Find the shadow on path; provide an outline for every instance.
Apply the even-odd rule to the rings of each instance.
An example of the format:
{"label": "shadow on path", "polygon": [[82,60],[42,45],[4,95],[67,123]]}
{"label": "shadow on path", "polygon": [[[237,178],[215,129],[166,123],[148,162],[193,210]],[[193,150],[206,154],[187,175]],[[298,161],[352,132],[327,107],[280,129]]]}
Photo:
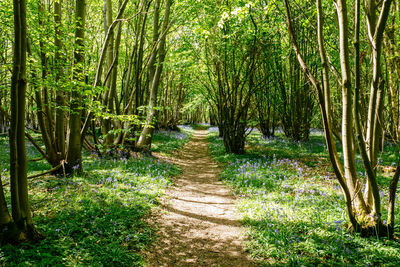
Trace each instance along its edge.
{"label": "shadow on path", "polygon": [[190,142],[172,158],[168,158],[183,169],[183,174],[176,179],[175,186],[168,191],[160,214],[154,218],[153,224],[158,228],[158,237],[154,244],[146,254],[148,266],[222,266],[237,267],[256,266],[244,250],[241,224],[238,220],[233,203],[234,199],[229,189],[217,180],[220,170],[209,154],[207,139],[207,131],[195,131],[194,136]]}

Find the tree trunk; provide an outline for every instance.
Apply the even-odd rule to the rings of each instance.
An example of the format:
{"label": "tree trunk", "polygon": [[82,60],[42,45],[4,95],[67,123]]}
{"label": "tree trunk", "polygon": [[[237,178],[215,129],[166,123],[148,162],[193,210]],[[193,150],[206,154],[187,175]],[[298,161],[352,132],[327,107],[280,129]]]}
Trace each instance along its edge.
{"label": "tree trunk", "polygon": [[67,160],[66,171],[69,173],[77,172],[78,173],[82,172],[82,156],[81,158],[82,142],[81,126],[82,124],[81,115],[82,97],[81,92],[82,88],[81,84],[85,81],[84,66],[85,61],[84,56],[85,23],[86,7],[86,0],[76,0],[75,20],[77,24],[75,34],[75,42],[76,46],[74,54],[74,77],[75,83],[72,92],[72,98],[69,124],[70,132],[68,146]]}
{"label": "tree trunk", "polygon": [[[26,66],[27,43],[26,32],[26,4],[25,0],[13,0],[14,14],[14,59],[11,89],[11,124],[9,136],[10,148],[10,164],[11,198],[12,219],[18,230],[12,229],[9,237],[10,241],[19,242],[27,240],[37,240],[42,237],[37,231],[33,224],[29,203],[28,194],[27,167],[27,163],[25,143],[25,126]],[[5,223],[12,224],[7,213],[7,208],[3,206],[5,203],[3,189],[1,185],[0,200],[1,220]]]}
{"label": "tree trunk", "polygon": [[344,160],[345,178],[351,194],[355,201],[356,206],[358,206],[358,211],[362,214],[367,214],[367,208],[361,192],[361,186],[358,181],[356,173],[355,162],[354,139],[353,124],[354,126],[353,113],[353,95],[351,83],[350,69],[348,35],[348,25],[347,5],[345,0],[339,0],[336,4],[339,23],[340,51],[340,55],[342,79],[342,103],[343,113],[342,117],[343,153]]}
{"label": "tree trunk", "polygon": [[[110,0],[104,0],[105,4],[105,10],[104,19],[105,31],[106,35],[109,35],[109,41],[106,48],[106,60],[105,73],[108,77],[105,83],[107,90],[104,95],[103,100],[103,104],[106,108],[105,113],[113,113],[113,101],[112,97],[114,94],[112,84],[112,77],[114,77],[115,68],[114,59],[114,33],[113,28],[109,28],[113,22],[112,1]],[[113,136],[109,132],[111,129],[111,119],[107,117],[108,118],[103,119],[102,126],[102,132],[105,137],[104,141],[104,145],[107,147],[112,144]],[[120,25],[120,22],[117,23]],[[111,74],[109,75],[110,70]]]}
{"label": "tree trunk", "polygon": [[[383,122],[380,113],[382,109],[383,99],[383,82],[375,82],[379,76],[379,62],[382,38],[390,6],[391,0],[383,1],[378,22],[374,24],[372,15],[368,16],[371,47],[373,47],[373,65],[372,92],[370,96],[370,107],[368,119],[369,131],[369,146],[366,146],[361,128],[360,101],[360,53],[359,49],[360,15],[360,0],[355,1],[355,38],[354,42],[355,48],[355,89],[354,98],[351,89],[351,82],[349,56],[347,6],[345,0],[339,0],[335,3],[337,8],[340,42],[340,54],[342,79],[343,111],[343,149],[345,170],[344,174],[335,154],[333,140],[329,120],[329,114],[325,107],[329,105],[325,99],[330,95],[324,95],[318,82],[312,74],[299,53],[291,24],[290,13],[287,1],[285,0],[289,30],[298,59],[310,81],[317,90],[322,115],[330,159],[337,178],[344,192],[348,215],[354,231],[360,232],[362,236],[368,236],[375,235],[381,237],[387,236],[392,237],[393,233],[394,199],[400,172],[400,161],[391,183],[389,193],[389,224],[384,226],[381,216],[379,190],[376,180],[373,162],[373,158],[377,148],[372,140],[381,138],[377,123]],[[356,128],[356,133],[360,151],[367,174],[373,202],[368,207],[361,193],[360,180],[356,177],[354,157],[354,134],[351,130],[354,124]],[[322,6],[321,1],[317,0],[319,42],[321,58],[324,69],[325,53],[323,48],[322,19]],[[376,6],[374,0],[370,0],[370,12],[376,12]],[[328,87],[327,75],[323,73],[324,87]],[[352,113],[352,105],[354,105],[354,113]]]}
{"label": "tree trunk", "polygon": [[57,88],[55,88],[56,92],[56,121],[55,134],[56,148],[58,161],[65,159],[65,116],[64,111],[65,101],[62,83],[60,81],[63,71],[61,55],[62,48],[61,33],[61,4],[61,0],[54,2],[54,11],[55,33],[55,45],[56,49],[55,54],[56,76],[56,84]]}
{"label": "tree trunk", "polygon": [[159,45],[159,53],[158,64],[155,70],[154,77],[151,82],[150,95],[148,108],[146,120],[146,124],[143,129],[137,143],[138,148],[150,151],[153,136],[154,132],[154,127],[155,109],[157,102],[157,97],[159,85],[160,84],[164,61],[166,54],[166,40],[167,34],[169,27],[169,18],[170,14],[171,0],[166,0],[166,4],[164,18],[161,33],[162,34]]}

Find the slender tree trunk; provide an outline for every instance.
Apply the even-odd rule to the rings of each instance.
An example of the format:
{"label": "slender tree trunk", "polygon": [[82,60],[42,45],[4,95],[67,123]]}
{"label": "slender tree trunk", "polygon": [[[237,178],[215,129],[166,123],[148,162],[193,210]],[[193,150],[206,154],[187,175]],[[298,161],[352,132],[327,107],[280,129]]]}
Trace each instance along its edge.
{"label": "slender tree trunk", "polygon": [[[108,72],[111,70],[110,78],[107,79],[105,86],[107,90],[104,95],[103,100],[103,104],[106,108],[106,113],[113,113],[113,101],[112,96],[114,95],[112,85],[112,78],[114,75],[115,70],[114,57],[114,30],[110,27],[113,22],[112,4],[112,0],[104,0],[105,4],[105,13],[104,19],[105,31],[106,35],[109,35],[109,41],[106,48],[106,70],[105,74],[108,76]],[[111,119],[106,117],[103,121],[102,129],[105,136],[104,144],[107,146],[111,145],[113,138],[109,132],[111,129]],[[117,23],[120,25],[120,22]]]}
{"label": "slender tree trunk", "polygon": [[[390,136],[393,141],[397,141],[400,140],[399,131],[400,124],[399,117],[399,99],[398,94],[399,90],[398,86],[398,82],[396,74],[396,63],[399,59],[396,55],[395,31],[396,27],[395,18],[393,16],[390,27],[385,31],[385,42],[386,54],[388,55],[386,59],[387,61],[389,76],[389,96],[388,94],[390,104],[389,115],[390,120],[389,133]],[[395,12],[396,5],[392,5]]]}
{"label": "slender tree trunk", "polygon": [[[324,18],[322,12],[322,0],[317,0],[317,14],[318,24],[317,31],[319,47],[320,56],[322,68],[323,88],[324,104],[326,115],[326,127],[328,131],[333,133],[333,128],[331,119],[333,115],[331,105],[331,94],[330,90],[328,64],[325,47],[325,43],[323,35]],[[333,134],[325,137],[327,138],[331,138],[328,143],[333,144],[331,148],[333,159],[336,165],[340,166],[340,160],[337,151],[336,145],[333,139]]]}
{"label": "slender tree trunk", "polygon": [[[117,77],[118,73],[119,53],[120,45],[122,33],[122,23],[120,22],[118,26],[117,31],[114,50],[114,64],[113,69],[110,86],[110,93],[107,106],[109,111],[110,110],[113,114],[114,113],[118,114],[117,105],[118,100],[117,95]],[[113,144],[118,144],[118,139],[114,139],[114,135],[110,135],[113,139]],[[115,129],[117,124],[119,125],[119,122],[115,121],[113,121],[114,127]],[[121,7],[121,2],[120,0],[119,7]],[[113,107],[115,102],[115,108]]]}
{"label": "slender tree trunk", "polygon": [[[57,155],[56,140],[54,122],[54,116],[52,111],[48,89],[46,85],[40,86],[40,90],[36,90],[35,94],[37,105],[37,115],[42,137],[43,142],[46,148],[46,152],[48,156],[49,162],[52,166],[57,166],[60,160]],[[45,42],[43,34],[40,34],[40,38],[39,45],[40,49],[41,73],[41,79],[45,81],[48,77],[48,58],[45,51]],[[43,1],[44,0],[40,0],[38,4],[39,18],[39,26],[44,33],[45,27],[45,20],[44,22],[45,14],[45,5]],[[35,77],[34,70],[32,70],[33,77]]]}
{"label": "slender tree trunk", "polygon": [[156,111],[155,110],[157,99],[158,90],[161,78],[165,56],[166,56],[166,41],[167,33],[169,26],[169,18],[170,14],[171,0],[166,0],[166,4],[162,30],[161,32],[162,34],[159,45],[159,55],[158,64],[155,70],[154,76],[150,84],[151,86],[147,117],[146,118],[146,124],[143,129],[137,143],[137,148],[144,149],[150,151],[150,149],[154,132],[154,121]]}
{"label": "slender tree trunk", "polygon": [[[102,85],[101,79],[103,72],[103,64],[106,56],[107,48],[111,38],[111,34],[116,25],[119,23],[122,16],[125,10],[125,8],[129,0],[124,0],[120,9],[116,17],[113,22],[108,29],[105,38],[100,54],[100,57],[97,64],[96,73],[93,85],[95,87]],[[90,109],[84,121],[81,132],[81,136],[83,137],[89,127],[90,121],[93,115],[93,113]],[[82,63],[84,63],[84,51],[79,52],[80,48],[75,50],[75,61],[77,57],[82,60]],[[84,36],[84,31],[82,30],[80,31],[78,26],[75,35],[78,34]],[[84,45],[83,40],[81,40],[79,45]],[[76,16],[83,16],[86,14],[76,14]],[[86,4],[79,3],[80,6],[86,6]],[[83,82],[86,75],[83,75]],[[76,43],[77,45],[79,40],[77,40]],[[85,22],[83,21],[83,27]],[[75,4],[78,5],[78,2]]]}
{"label": "slender tree trunk", "polygon": [[60,0],[54,2],[54,11],[55,33],[55,45],[56,49],[55,53],[56,81],[57,88],[56,89],[56,119],[55,134],[56,148],[58,161],[65,159],[65,116],[64,111],[65,101],[64,94],[62,86],[62,82],[60,82],[61,76],[63,72],[62,62],[61,55],[62,50],[61,31],[61,23],[62,19],[61,8],[62,1]]}
{"label": "slender tree trunk", "polygon": [[367,212],[367,208],[361,192],[361,186],[358,181],[356,173],[355,162],[354,139],[353,124],[354,126],[353,113],[353,95],[351,82],[349,54],[348,33],[348,26],[347,5],[346,0],[338,0],[336,4],[339,23],[340,51],[340,55],[342,79],[342,104],[343,110],[342,121],[343,151],[345,175],[346,181],[352,196],[355,200],[360,212],[366,214]]}
{"label": "slender tree trunk", "polygon": [[78,173],[82,171],[82,159],[81,155],[82,145],[82,139],[81,128],[82,122],[81,117],[82,113],[81,108],[82,104],[81,85],[85,80],[84,67],[85,60],[84,57],[85,53],[84,49],[85,31],[86,0],[76,0],[75,19],[77,24],[75,34],[75,42],[76,46],[74,54],[74,77],[75,83],[72,92],[72,98],[69,124],[70,132],[68,145],[67,162],[67,173],[77,172]]}
{"label": "slender tree trunk", "polygon": [[[318,95],[318,99],[321,112],[326,141],[329,155],[335,175],[343,191],[345,199],[347,211],[350,221],[354,229],[357,231],[360,229],[359,224],[356,219],[353,209],[352,202],[352,196],[343,174],[342,167],[336,160],[335,152],[336,150],[332,132],[332,129],[329,128],[330,123],[328,118],[329,114],[326,108],[325,103],[324,91],[321,87],[319,82],[315,78],[311,71],[305,62],[298,48],[297,43],[292,24],[289,5],[287,1],[288,0],[284,0],[287,17],[288,31],[290,36],[292,40],[294,50],[296,54],[298,60],[304,72],[316,90]],[[322,23],[319,23],[318,27],[320,28],[318,33],[322,33]],[[322,9],[319,8],[320,18],[322,18]],[[324,51],[324,49],[320,47],[320,51]],[[324,42],[319,41],[320,45]],[[317,7],[321,7],[321,5],[317,5]],[[319,34],[319,38],[323,37]]]}
{"label": "slender tree trunk", "polygon": [[[384,0],[382,4],[382,9],[378,20],[376,20],[376,2],[373,0],[368,0],[368,13],[367,20],[368,30],[372,52],[372,76],[371,89],[368,113],[367,130],[367,136],[368,154],[373,170],[376,167],[378,154],[382,136],[382,107],[384,82],[381,72],[381,56],[384,31],[389,14],[392,0]],[[377,215],[380,220],[381,210],[379,189],[375,179],[369,179],[367,185],[366,191],[368,199],[368,204],[372,206],[373,213]]]}
{"label": "slender tree trunk", "polygon": [[[14,60],[11,91],[11,123],[9,140],[10,144],[10,170],[11,192],[11,198],[12,218],[20,233],[16,236],[17,241],[28,239],[32,240],[39,239],[41,236],[34,227],[29,204],[28,191],[27,168],[27,161],[25,143],[25,127],[26,81],[26,56],[27,52],[26,23],[26,4],[25,0],[13,0],[14,12]],[[5,196],[1,196],[0,201],[3,202],[2,198]],[[2,207],[3,212],[4,214],[4,207]]]}

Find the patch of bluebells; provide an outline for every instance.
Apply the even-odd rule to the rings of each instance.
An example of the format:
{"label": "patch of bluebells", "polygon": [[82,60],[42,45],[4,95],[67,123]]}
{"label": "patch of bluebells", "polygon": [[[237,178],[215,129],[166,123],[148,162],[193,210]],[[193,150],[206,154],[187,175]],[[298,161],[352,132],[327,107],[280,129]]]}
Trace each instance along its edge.
{"label": "patch of bluebells", "polygon": [[[281,246],[298,246],[305,238],[297,234],[295,225],[301,224],[310,225],[308,231],[313,231],[318,228],[322,231],[328,231],[332,229],[342,235],[344,227],[342,221],[335,216],[341,217],[343,201],[340,197],[340,190],[331,191],[325,187],[316,185],[316,177],[302,178],[310,172],[310,168],[295,160],[287,159],[281,159],[261,157],[256,159],[237,159],[229,164],[223,176],[233,183],[246,197],[240,200],[242,211],[250,218],[267,222],[269,226],[262,225],[270,234],[267,240],[269,249],[273,250]],[[333,208],[338,208],[337,213],[331,220],[326,212]],[[323,179],[332,183],[336,180],[328,173]],[[253,205],[249,197],[258,203]],[[291,252],[282,251],[283,254]],[[345,246],[343,250],[349,249]]]}
{"label": "patch of bluebells", "polygon": [[193,131],[193,130],[192,126],[188,125],[180,125],[177,127],[181,130],[188,131],[188,132]]}
{"label": "patch of bluebells", "polygon": [[[209,139],[211,143],[209,148],[218,161],[227,162],[222,177],[232,184],[239,196],[237,206],[242,216],[244,223],[248,227],[250,236],[249,247],[252,254],[259,258],[274,262],[278,265],[308,266],[327,265],[334,265],[340,262],[344,265],[358,266],[362,263],[376,265],[380,263],[400,263],[400,254],[397,246],[389,245],[384,242],[377,242],[378,246],[367,246],[372,242],[348,233],[348,222],[343,194],[335,176],[331,173],[321,174],[321,172],[307,166],[299,160],[284,158],[260,156],[224,156],[223,144],[216,137],[215,133],[211,133]],[[265,142],[275,142],[269,147],[279,155],[285,154],[278,149],[285,149],[294,142],[282,138],[265,139]],[[311,143],[299,143],[302,150],[315,146],[323,146],[318,139]],[[387,201],[387,189],[380,192],[384,201]],[[400,185],[398,195],[400,199]],[[276,146],[276,142],[281,143]],[[295,154],[298,159],[299,155]]]}
{"label": "patch of bluebells", "polygon": [[213,127],[209,127],[208,131],[211,133],[218,133],[219,132],[219,128],[216,126],[211,126]]}
{"label": "patch of bluebells", "polygon": [[[285,137],[283,132],[280,128],[275,130],[275,135],[271,137],[264,137],[263,135],[256,131],[250,134],[247,139],[249,145],[254,146],[262,146],[260,147],[276,150],[280,150],[286,154],[290,154],[292,153],[297,155],[302,154],[308,155],[321,152],[326,150],[326,146],[325,141],[321,138],[313,138],[309,141],[294,141],[289,138]],[[313,136],[322,136],[323,134],[318,130],[312,130]]]}
{"label": "patch of bluebells", "polygon": [[149,189],[146,183],[142,184],[138,182],[140,177],[148,177],[152,181],[157,181],[163,184],[169,184],[169,177],[173,173],[177,171],[175,166],[169,162],[161,161],[160,159],[149,157],[145,157],[137,160],[129,160],[125,159],[119,160],[114,159],[112,160],[102,160],[91,163],[94,170],[97,174],[98,179],[96,183],[98,185],[105,184],[117,188],[123,184],[125,188]]}
{"label": "patch of bluebells", "polygon": [[187,143],[190,139],[192,135],[193,129],[188,126],[179,126],[180,131],[163,130],[159,130],[155,133],[152,145],[152,151],[157,152],[168,153],[176,150],[180,148]]}
{"label": "patch of bluebells", "polygon": [[238,183],[242,186],[247,187],[259,187],[268,185],[271,186],[276,182],[283,180],[287,178],[284,174],[277,172],[269,162],[260,160],[255,160],[237,159],[236,162],[232,162],[231,165],[233,172],[233,176],[232,176],[234,183]]}
{"label": "patch of bluebells", "polygon": [[182,131],[181,132],[168,130],[159,130],[158,129],[157,134],[173,139],[172,138],[180,140],[183,140],[188,138],[188,134]]}
{"label": "patch of bluebells", "polygon": [[[12,258],[12,262],[27,265],[40,265],[35,257],[28,256],[38,254],[43,255],[42,262],[46,262],[50,265],[67,265],[73,262],[77,265],[97,266],[105,262],[111,262],[115,265],[122,266],[138,265],[139,256],[136,252],[148,243],[151,237],[150,230],[143,221],[144,217],[158,200],[167,185],[171,183],[170,177],[179,173],[179,169],[170,162],[166,162],[152,157],[144,157],[137,159],[121,159],[111,158],[101,159],[89,156],[84,158],[83,164],[84,170],[83,174],[66,177],[61,176],[56,179],[37,179],[40,183],[32,183],[31,190],[35,192],[30,194],[35,223],[46,236],[47,242],[23,250],[26,255],[18,255]],[[0,170],[1,179],[8,175],[8,171],[3,166]],[[97,250],[102,247],[102,254]],[[65,257],[57,257],[57,255],[65,255]]]}
{"label": "patch of bluebells", "polygon": [[[286,159],[278,159],[274,156],[272,160],[265,157],[254,159],[236,159],[235,161],[230,163],[230,169],[232,170],[233,176],[227,177],[226,178],[247,187],[251,186],[256,187],[264,186],[270,187],[288,179],[289,177],[303,175],[304,175],[311,170],[296,160]],[[293,171],[289,175],[287,171],[289,169]]]}

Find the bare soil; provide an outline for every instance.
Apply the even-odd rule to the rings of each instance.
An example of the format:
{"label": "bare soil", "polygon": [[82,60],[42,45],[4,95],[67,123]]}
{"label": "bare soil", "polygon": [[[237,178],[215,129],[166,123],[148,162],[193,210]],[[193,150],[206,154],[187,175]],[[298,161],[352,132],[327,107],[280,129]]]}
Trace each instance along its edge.
{"label": "bare soil", "polygon": [[207,140],[207,131],[197,130],[194,134],[192,140],[182,149],[172,157],[167,159],[182,167],[183,173],[174,181],[176,185],[168,190],[167,197],[163,200],[162,209],[151,219],[151,223],[157,228],[157,239],[151,248],[144,254],[149,266],[222,266],[237,267],[256,266],[244,249],[244,244],[243,230],[235,212],[234,199],[230,190],[218,180],[218,175],[221,171],[217,164],[210,157]]}

